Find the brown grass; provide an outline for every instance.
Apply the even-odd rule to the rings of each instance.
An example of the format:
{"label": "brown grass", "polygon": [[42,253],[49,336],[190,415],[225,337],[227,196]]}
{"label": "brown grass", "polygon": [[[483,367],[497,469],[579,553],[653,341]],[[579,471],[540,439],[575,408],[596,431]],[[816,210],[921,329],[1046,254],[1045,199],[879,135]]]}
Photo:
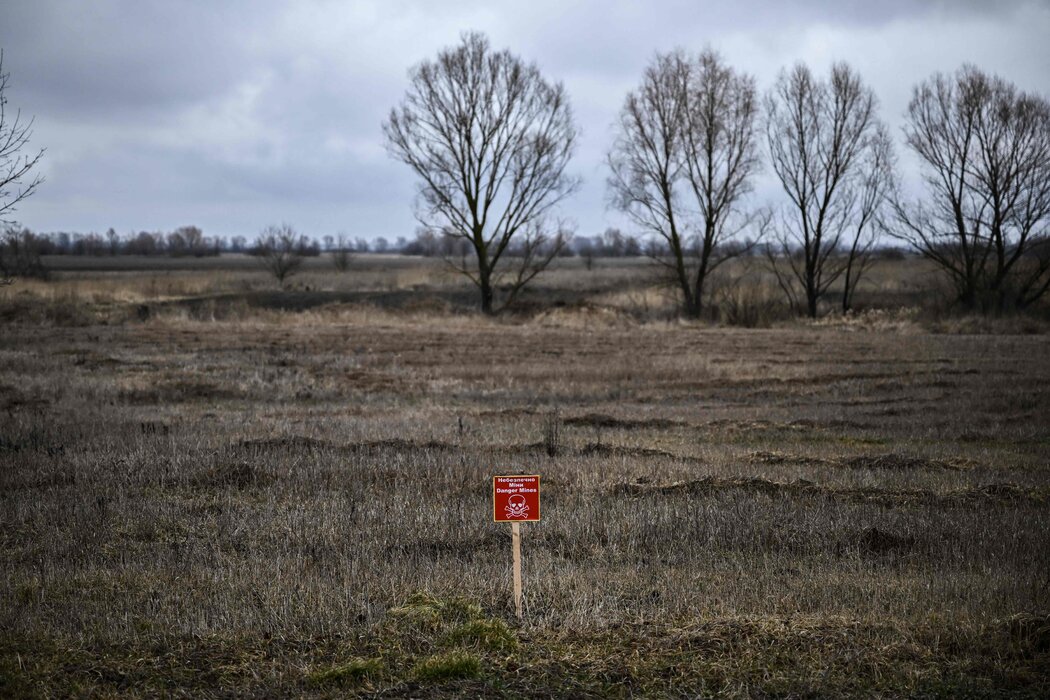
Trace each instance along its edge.
{"label": "brown grass", "polygon": [[[246,300],[237,312],[193,315],[189,299],[138,298],[140,279],[106,293],[158,308],[144,322],[114,301],[82,300],[81,326],[42,316],[8,315],[0,349],[0,695],[331,695],[344,692],[394,695],[934,695],[1039,693],[1050,683],[1050,430],[1050,360],[1044,335],[932,335],[918,326],[800,324],[753,331],[621,316],[600,324],[566,304],[556,324],[542,313],[492,321],[457,312],[347,300],[287,310]],[[509,592],[509,531],[491,522],[489,476],[521,469],[544,474],[543,522],[524,527],[526,622],[516,627]],[[1,305],[46,303],[31,289],[11,290]]]}

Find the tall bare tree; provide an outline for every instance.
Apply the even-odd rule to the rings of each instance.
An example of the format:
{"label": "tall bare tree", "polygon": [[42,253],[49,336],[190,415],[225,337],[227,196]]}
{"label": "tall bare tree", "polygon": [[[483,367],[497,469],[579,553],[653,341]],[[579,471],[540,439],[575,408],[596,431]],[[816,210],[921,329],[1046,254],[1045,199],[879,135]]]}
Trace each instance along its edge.
{"label": "tall bare tree", "polygon": [[895,201],[896,235],[937,265],[950,277],[962,306],[1028,307],[1050,289],[1050,102],[1042,96],[1026,93],[998,76],[990,76],[971,66],[965,66],[953,76],[937,74],[915,87],[908,110],[905,131],[908,147],[920,157],[926,189],[926,202]]}
{"label": "tall bare tree", "polygon": [[843,62],[833,65],[828,81],[818,80],[807,66],[800,63],[782,74],[766,99],[767,135],[771,165],[790,203],[781,213],[776,241],[765,248],[779,283],[791,302],[816,318],[819,303],[834,283],[848,271],[849,277],[843,303],[846,308],[864,266],[858,256],[869,250],[872,243],[864,242],[864,236],[873,234],[877,209],[882,206],[892,178],[892,158],[887,133],[876,115],[877,101],[872,90],[864,86],[856,72]]}
{"label": "tall bare tree", "polygon": [[618,136],[607,159],[611,172],[609,181],[612,203],[637,225],[662,239],[667,245],[654,247],[655,258],[666,266],[680,293],[683,313],[694,318],[702,312],[705,283],[718,266],[751,246],[724,245],[757,221],[755,216],[741,207],[752,186],[752,177],[759,165],[755,137],[757,106],[754,79],[727,66],[718,54],[707,49],[694,59],[680,51],[658,56],[647,69],[640,87],[628,94],[620,114]]}
{"label": "tall bare tree", "polygon": [[42,175],[32,173],[44,154],[42,149],[34,153],[23,153],[32,135],[32,119],[24,120],[17,109],[13,114],[8,110],[6,93],[9,81],[9,74],[3,71],[3,53],[0,49],[0,223],[12,223],[7,217],[15,211],[17,204],[32,194],[43,181]]}
{"label": "tall bare tree", "polygon": [[[528,64],[506,50],[495,52],[481,33],[466,33],[459,46],[441,51],[435,61],[424,61],[410,71],[410,87],[401,105],[392,110],[383,128],[390,154],[410,166],[419,178],[418,218],[425,227],[467,242],[474,252],[474,261],[446,257],[450,264],[478,285],[483,313],[497,313],[496,290],[503,279],[510,280],[502,306],[512,302],[523,287],[550,263],[567,241],[567,233],[547,225],[553,208],[577,189],[579,181],[565,172],[576,143],[577,132],[563,85],[546,81],[534,64]],[[513,269],[506,275],[507,259],[514,259]]]}

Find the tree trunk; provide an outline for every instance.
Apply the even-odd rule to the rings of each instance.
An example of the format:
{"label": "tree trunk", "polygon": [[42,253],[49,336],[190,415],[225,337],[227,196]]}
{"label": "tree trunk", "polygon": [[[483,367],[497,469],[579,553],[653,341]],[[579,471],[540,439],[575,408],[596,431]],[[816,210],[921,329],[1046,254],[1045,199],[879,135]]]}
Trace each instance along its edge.
{"label": "tree trunk", "polygon": [[489,315],[496,315],[493,307],[494,293],[491,282],[491,276],[487,266],[482,266],[479,272],[479,283],[481,295],[481,309],[484,314]]}
{"label": "tree trunk", "polygon": [[709,222],[703,251],[698,266],[692,296],[692,300],[693,318],[699,318],[703,310],[703,290],[707,274],[711,251],[713,246],[711,242],[714,236]]}
{"label": "tree trunk", "polygon": [[853,260],[852,253],[846,268],[845,273],[844,287],[842,299],[842,311],[844,315],[849,312],[851,307],[851,291],[850,287],[851,283]]}
{"label": "tree trunk", "polygon": [[690,295],[686,294],[685,301],[684,310],[687,317],[691,319],[698,319],[701,315],[702,309],[701,304]]}
{"label": "tree trunk", "polygon": [[675,256],[675,270],[678,282],[682,295],[683,310],[688,318],[697,318],[700,312],[699,307],[694,301],[687,271],[685,266],[684,253],[681,248],[681,244],[677,242],[677,234],[673,232],[673,238],[672,251]]}
{"label": "tree trunk", "polygon": [[818,295],[815,282],[812,279],[808,279],[806,285],[807,307],[807,313],[810,318],[817,318],[817,313]]}

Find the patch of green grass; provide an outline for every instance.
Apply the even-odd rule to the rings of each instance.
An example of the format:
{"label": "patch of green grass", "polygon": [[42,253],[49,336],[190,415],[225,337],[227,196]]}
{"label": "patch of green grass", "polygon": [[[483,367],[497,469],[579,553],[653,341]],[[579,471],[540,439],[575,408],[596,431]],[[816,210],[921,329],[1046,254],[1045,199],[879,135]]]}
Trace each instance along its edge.
{"label": "patch of green grass", "polygon": [[476,678],[481,674],[481,661],[477,656],[462,650],[454,650],[445,653],[432,656],[424,659],[415,665],[412,670],[412,676],[415,680],[423,682],[430,682],[459,679]]}
{"label": "patch of green grass", "polygon": [[504,621],[497,619],[478,619],[466,622],[454,629],[448,636],[447,640],[449,644],[491,651],[510,651],[516,649],[518,645],[518,640],[513,632]]}
{"label": "patch of green grass", "polygon": [[331,685],[343,686],[356,684],[369,679],[374,679],[382,675],[387,668],[381,658],[355,658],[348,662],[313,671],[307,675],[307,680],[310,684],[318,686]]}
{"label": "patch of green grass", "polygon": [[445,623],[452,623],[469,621],[483,618],[482,609],[476,604],[462,598],[439,599],[425,592],[418,592],[411,595],[403,605],[389,610],[389,615],[394,618],[427,627],[434,628],[438,627]]}
{"label": "patch of green grass", "polygon": [[0,697],[109,697],[168,695],[203,696],[217,688],[240,696],[325,697],[365,691],[400,696],[414,683],[465,696],[506,697],[740,696],[1045,697],[1050,665],[1050,616],[1030,614],[974,625],[932,619],[916,627],[897,622],[873,623],[844,618],[790,616],[689,619],[676,624],[644,623],[578,631],[532,628],[513,652],[444,646],[451,642],[474,644],[502,625],[492,621],[468,621],[433,635],[404,629],[404,636],[354,635],[354,642],[343,638],[303,637],[277,640],[254,637],[161,639],[129,645],[0,636]]}
{"label": "patch of green grass", "polygon": [[870,446],[888,445],[888,441],[882,438],[867,436],[854,436],[846,435],[838,438],[838,441],[845,445]]}

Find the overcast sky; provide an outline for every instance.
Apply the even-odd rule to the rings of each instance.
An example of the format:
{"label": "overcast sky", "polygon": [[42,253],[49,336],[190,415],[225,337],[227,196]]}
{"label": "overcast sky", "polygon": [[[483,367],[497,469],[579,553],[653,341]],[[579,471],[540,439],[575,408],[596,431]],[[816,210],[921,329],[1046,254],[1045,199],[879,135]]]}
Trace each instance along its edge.
{"label": "overcast sky", "polygon": [[[783,67],[802,60],[823,73],[835,59],[849,61],[881,98],[881,114],[897,135],[912,85],[936,71],[953,71],[966,61],[1004,76],[1023,88],[1050,96],[1050,1],[859,0],[755,2],[564,0],[429,2],[398,1],[278,2],[270,0],[3,0],[0,4],[0,45],[10,77],[8,104],[36,117],[32,146],[47,148],[41,169],[47,181],[14,216],[36,231],[169,230],[183,224],[199,224],[208,235],[255,235],[264,225],[287,221],[308,235],[411,236],[417,225],[413,216],[414,181],[407,167],[389,158],[382,142],[380,123],[405,92],[409,67],[458,41],[463,30],[483,30],[495,45],[536,63],[547,78],[565,82],[582,134],[571,169],[585,180],[581,191],[561,209],[588,236],[624,222],[606,209],[604,157],[617,111],[655,52],[680,47],[695,52],[710,44],[734,66],[754,74],[763,93]],[[775,203],[776,190],[764,182],[757,195]]]}

